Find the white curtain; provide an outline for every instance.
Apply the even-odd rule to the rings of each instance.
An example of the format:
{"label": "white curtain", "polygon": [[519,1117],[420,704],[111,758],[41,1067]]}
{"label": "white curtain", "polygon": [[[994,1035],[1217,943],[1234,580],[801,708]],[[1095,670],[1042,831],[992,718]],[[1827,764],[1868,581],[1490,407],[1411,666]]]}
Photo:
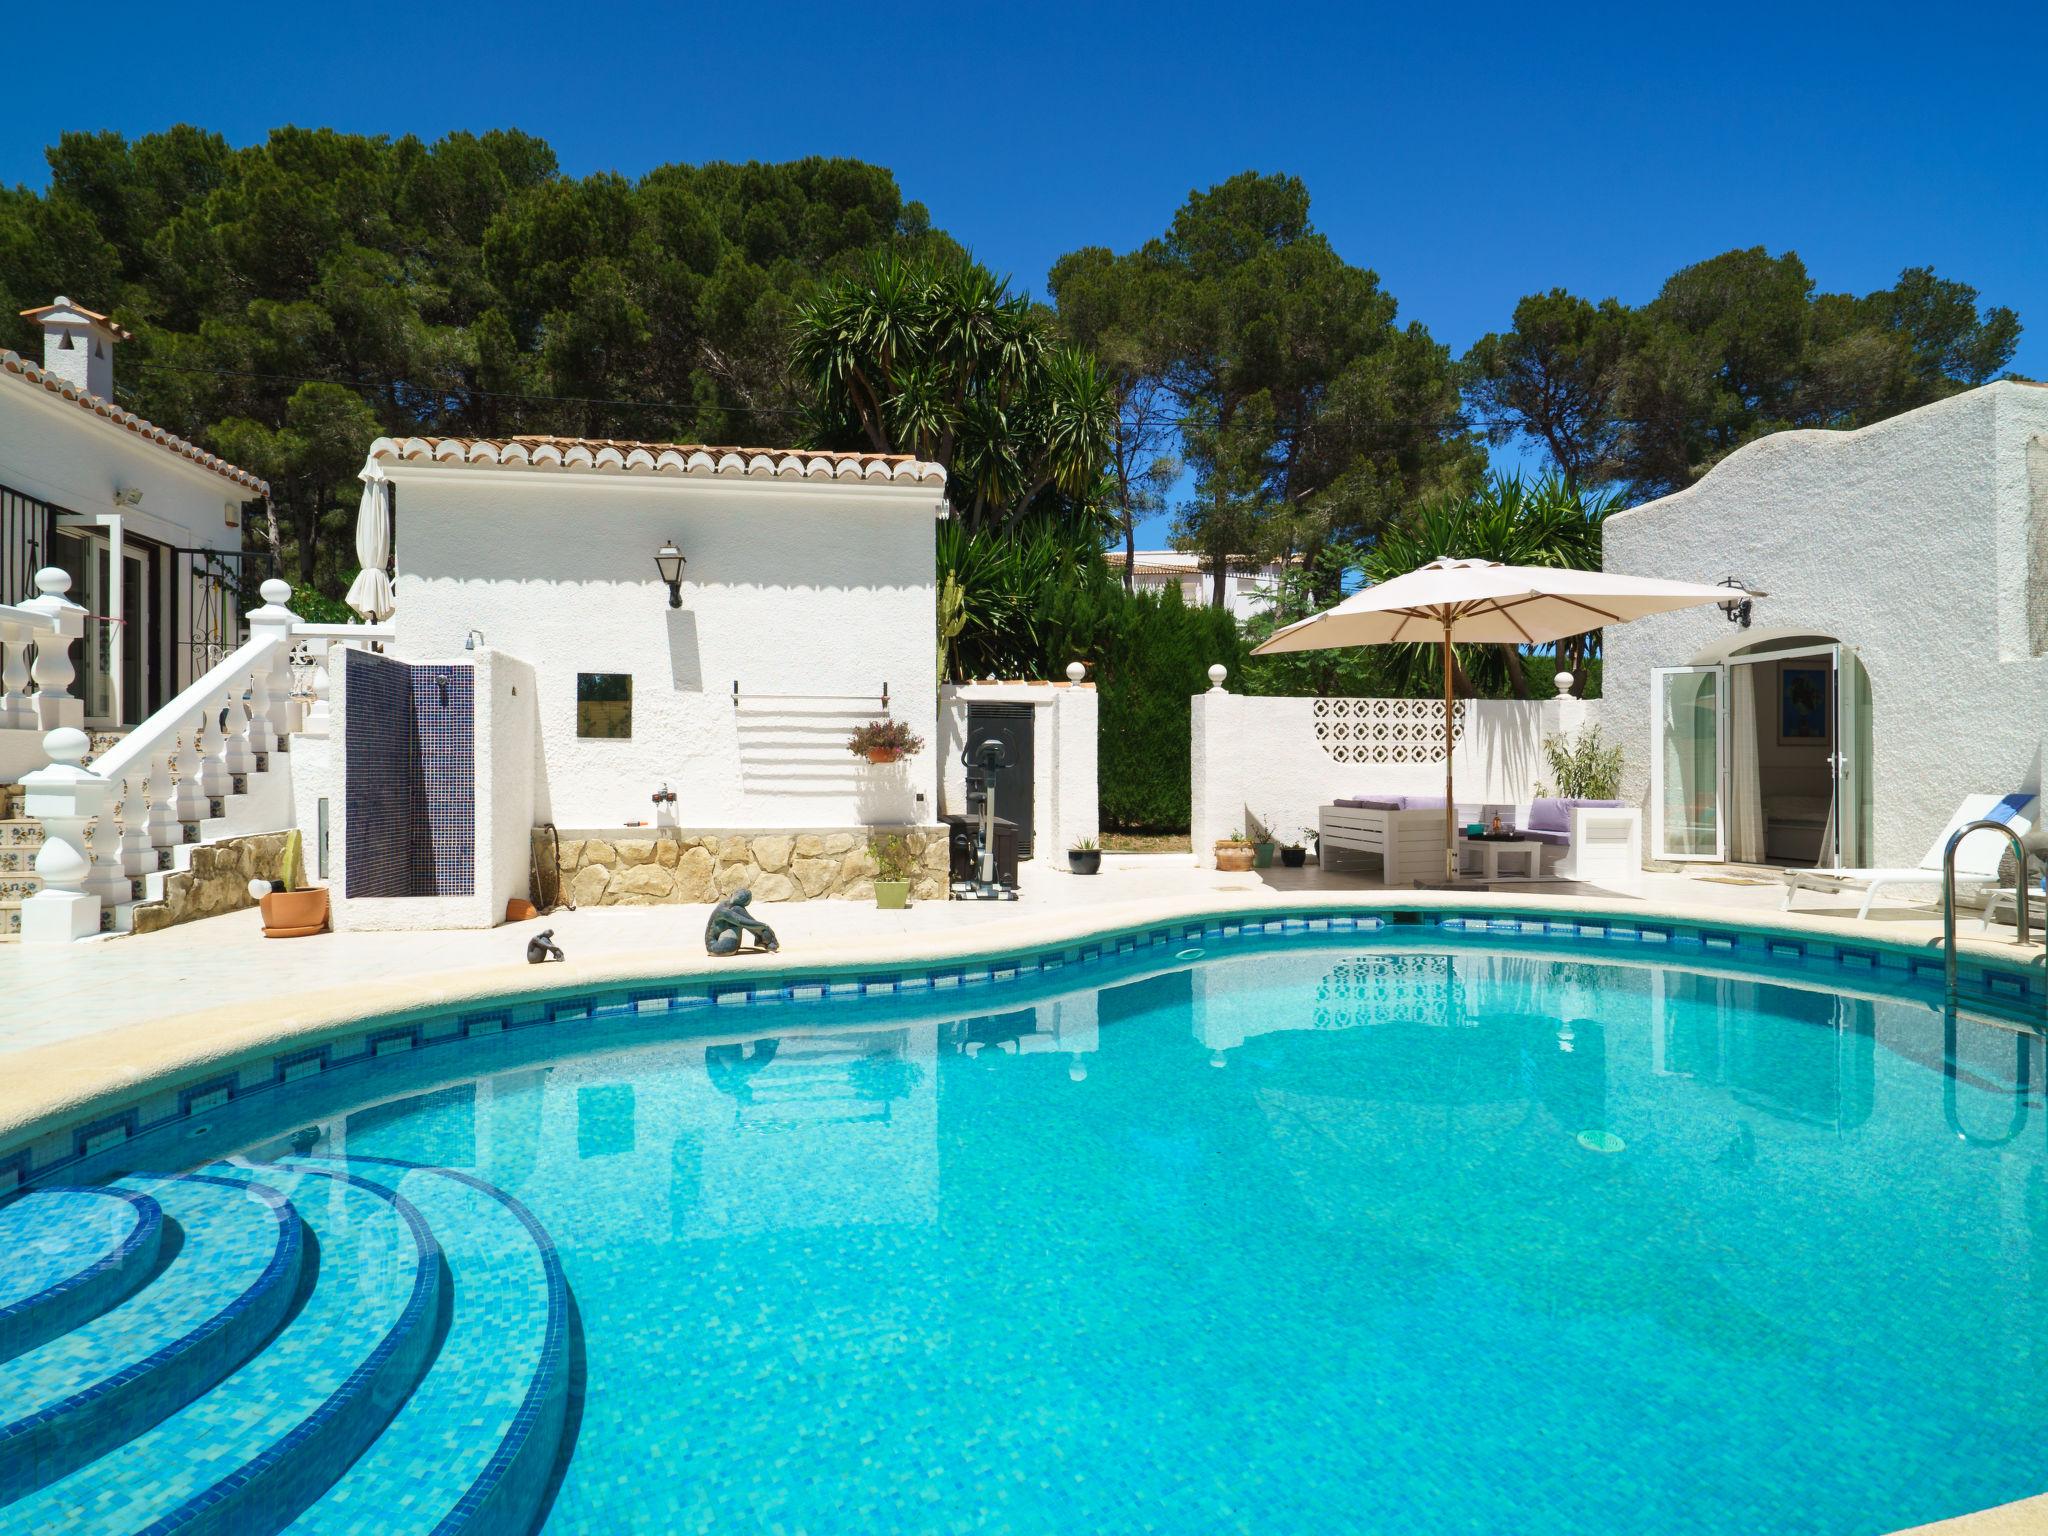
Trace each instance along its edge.
{"label": "white curtain", "polygon": [[1756,697],[1760,667],[1748,665],[1730,668],[1730,726],[1728,799],[1730,860],[1741,863],[1760,863],[1765,855],[1764,821],[1761,803],[1758,746],[1758,717]]}

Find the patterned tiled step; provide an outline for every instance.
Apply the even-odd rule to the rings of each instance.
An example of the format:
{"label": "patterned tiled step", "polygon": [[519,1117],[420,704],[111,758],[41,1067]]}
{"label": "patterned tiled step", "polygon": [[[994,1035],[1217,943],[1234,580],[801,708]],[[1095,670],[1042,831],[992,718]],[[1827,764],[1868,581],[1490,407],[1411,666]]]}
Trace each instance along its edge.
{"label": "patterned tiled step", "polygon": [[403,1536],[407,1533],[509,1532],[530,1530],[560,1447],[568,1388],[569,1292],[551,1239],[521,1204],[498,1190],[460,1173],[371,1159],[287,1159],[282,1166],[344,1168],[391,1185],[420,1211],[441,1244],[457,1298],[446,1335],[432,1364],[404,1408],[345,1474],[289,1528],[294,1536]]}
{"label": "patterned tiled step", "polygon": [[302,1304],[261,1350],[217,1386],[73,1474],[0,1512],[0,1528],[79,1534],[174,1530],[181,1536],[256,1536],[280,1530],[317,1497],[379,1433],[417,1381],[436,1343],[443,1282],[440,1251],[427,1225],[409,1203],[376,1183],[349,1175],[221,1165],[208,1168],[209,1175],[286,1188],[312,1238],[318,1270]]}
{"label": "patterned tiled step", "polygon": [[19,942],[21,924],[20,901],[0,899],[0,944]]}
{"label": "patterned tiled step", "polygon": [[158,1260],[163,1229],[161,1208],[149,1195],[116,1189],[54,1189],[35,1191],[0,1210],[0,1356],[0,1363],[85,1324],[134,1291]]}
{"label": "patterned tiled step", "polygon": [[25,849],[32,855],[44,842],[44,831],[40,820],[19,815],[0,820],[0,849]]}
{"label": "patterned tiled step", "polygon": [[[128,1180],[121,1187],[152,1196],[182,1241],[169,1265],[137,1294],[81,1326],[0,1366],[0,1506],[75,1472],[148,1426],[214,1386],[271,1334],[297,1291],[302,1253],[300,1221],[282,1194],[258,1184],[196,1177]],[[66,1519],[18,1524],[25,1503],[0,1511],[0,1530],[65,1530]]]}

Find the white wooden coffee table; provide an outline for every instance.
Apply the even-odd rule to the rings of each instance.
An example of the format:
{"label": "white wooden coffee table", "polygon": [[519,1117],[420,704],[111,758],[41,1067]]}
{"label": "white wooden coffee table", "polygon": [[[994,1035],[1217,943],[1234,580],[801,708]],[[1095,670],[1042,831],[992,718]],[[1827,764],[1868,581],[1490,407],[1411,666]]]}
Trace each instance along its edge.
{"label": "white wooden coffee table", "polygon": [[[1467,868],[1467,853],[1476,857],[1477,873],[1489,883],[1511,878],[1533,880],[1539,875],[1542,843],[1534,839],[1517,839],[1473,838],[1462,833],[1459,837],[1461,871]],[[1503,864],[1519,867],[1505,872]]]}

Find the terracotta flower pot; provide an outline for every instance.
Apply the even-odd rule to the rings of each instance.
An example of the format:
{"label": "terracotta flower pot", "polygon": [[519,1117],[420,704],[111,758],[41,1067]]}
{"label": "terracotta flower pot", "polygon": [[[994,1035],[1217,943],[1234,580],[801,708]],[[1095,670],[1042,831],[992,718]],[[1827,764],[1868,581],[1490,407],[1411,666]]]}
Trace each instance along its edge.
{"label": "terracotta flower pot", "polygon": [[903,910],[907,908],[910,886],[909,880],[889,880],[877,879],[873,883],[878,908],[888,910]]}
{"label": "terracotta flower pot", "polygon": [[875,765],[889,764],[899,761],[903,755],[901,749],[891,748],[871,748],[866,755],[869,763]]}
{"label": "terracotta flower pot", "polygon": [[280,938],[314,935],[327,930],[330,918],[329,889],[322,887],[290,892],[274,891],[262,897],[259,904],[266,938]]}
{"label": "terracotta flower pot", "polygon": [[1250,843],[1218,842],[1215,846],[1216,865],[1219,871],[1230,872],[1246,872],[1252,869],[1256,851]]}

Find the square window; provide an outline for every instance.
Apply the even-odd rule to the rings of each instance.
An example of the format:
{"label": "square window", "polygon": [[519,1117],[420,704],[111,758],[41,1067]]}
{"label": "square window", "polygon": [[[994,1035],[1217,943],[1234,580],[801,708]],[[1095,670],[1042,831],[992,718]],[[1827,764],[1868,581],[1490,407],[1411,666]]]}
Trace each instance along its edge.
{"label": "square window", "polygon": [[632,733],[632,678],[630,674],[608,673],[578,673],[577,678],[577,734],[579,738],[629,738]]}

